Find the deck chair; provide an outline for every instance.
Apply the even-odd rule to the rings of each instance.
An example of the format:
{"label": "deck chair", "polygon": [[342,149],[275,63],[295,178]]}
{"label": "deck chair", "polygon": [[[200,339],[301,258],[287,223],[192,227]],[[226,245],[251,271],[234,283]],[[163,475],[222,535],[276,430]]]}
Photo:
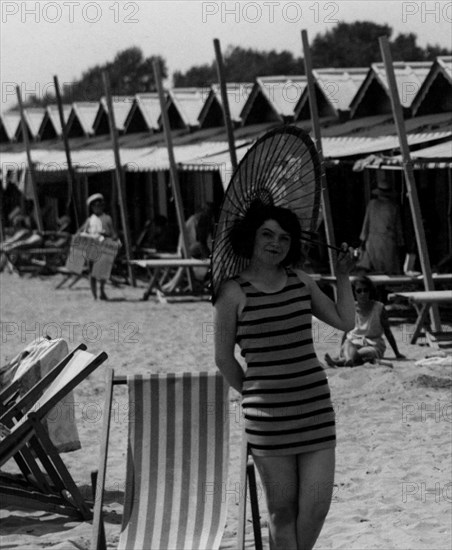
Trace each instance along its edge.
{"label": "deck chair", "polygon": [[84,350],[83,344],[70,354],[45,376],[26,394],[9,407],[0,417],[0,425],[2,436],[0,440],[0,468],[11,459],[15,460],[19,467],[22,475],[12,477],[4,473],[0,474],[0,498],[2,506],[12,505],[26,508],[30,507],[90,519],[92,514],[50,438],[46,425],[46,417],[61,401],[74,388],[107,359],[107,354],[103,352],[95,357]]}
{"label": "deck chair", "polygon": [[[18,354],[7,367],[12,367],[16,376],[26,363],[29,368],[0,391],[0,425],[10,429],[33,407],[46,389],[60,373],[78,350],[86,351],[86,344],[81,344],[71,352],[67,352],[67,343],[61,339],[54,340],[43,338],[34,341]],[[53,444],[60,453],[79,449],[80,445],[77,429],[73,416],[73,397],[72,392],[68,392],[59,406],[66,407],[70,417],[66,419],[64,414],[57,414],[53,416],[51,410],[48,418],[43,419],[42,424],[47,428],[48,434]],[[38,483],[40,470],[33,472],[35,460],[27,446],[13,456],[24,478],[32,483]],[[38,379],[36,373],[29,373],[44,358],[47,373]],[[10,378],[12,374],[9,368],[4,371],[5,379]],[[60,360],[53,361],[58,355]],[[42,484],[37,487],[42,489]]]}
{"label": "deck chair", "polygon": [[129,391],[129,434],[123,518],[118,549],[138,548],[181,549],[194,550],[200,549],[213,550],[219,548],[225,525],[227,511],[228,457],[229,442],[228,387],[220,373],[143,374],[126,377],[115,377],[113,371],[107,373],[107,382],[100,466],[96,490],[91,549],[105,549],[102,519],[103,492],[105,485],[113,386],[117,384],[127,384]]}

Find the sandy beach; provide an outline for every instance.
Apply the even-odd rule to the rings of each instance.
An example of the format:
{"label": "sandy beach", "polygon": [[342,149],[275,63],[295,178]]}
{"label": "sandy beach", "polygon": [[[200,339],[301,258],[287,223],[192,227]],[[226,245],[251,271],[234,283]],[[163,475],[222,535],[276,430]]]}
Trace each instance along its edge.
{"label": "sandy beach", "polygon": [[[401,324],[392,327],[400,349],[408,360],[394,361],[392,351],[387,351],[387,358],[393,366],[369,366],[327,370],[337,417],[337,473],[332,507],[315,549],[373,550],[439,550],[452,548],[451,517],[452,491],[451,465],[452,388],[451,365],[414,365],[430,352],[431,348],[408,344],[413,325]],[[37,336],[64,337],[72,349],[83,341],[92,353],[107,351],[109,358],[106,365],[121,374],[149,371],[156,372],[214,370],[212,308],[210,302],[159,303],[152,298],[147,302],[140,301],[144,288],[107,287],[109,302],[93,302],[86,280],[71,289],[54,290],[60,276],[42,278],[3,273],[1,279],[1,314],[2,340],[0,360],[2,366]],[[91,524],[44,512],[8,508],[0,510],[1,524],[0,545],[1,549],[86,549],[90,548]],[[90,472],[98,467],[106,366],[102,366],[75,390],[75,408],[82,449],[61,455],[76,482],[86,495],[90,495]],[[119,413],[111,438],[107,475],[105,513],[108,548],[115,548],[120,531],[125,471],[127,432],[126,393],[123,388],[115,390],[115,405]],[[231,391],[231,414],[229,514],[221,548],[235,548],[238,502],[233,492],[240,479],[239,467],[241,428],[238,394]],[[314,338],[319,358],[337,351],[340,334],[314,322]],[[261,500],[263,533],[266,549],[268,544],[264,504]],[[247,548],[253,548],[252,529],[250,521],[247,528]],[[9,463],[5,469],[14,472],[14,465]]]}

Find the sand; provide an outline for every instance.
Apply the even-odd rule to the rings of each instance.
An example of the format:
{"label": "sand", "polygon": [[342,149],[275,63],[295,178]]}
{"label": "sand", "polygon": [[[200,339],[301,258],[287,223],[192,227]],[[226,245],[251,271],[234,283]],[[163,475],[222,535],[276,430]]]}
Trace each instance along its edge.
{"label": "sand", "polygon": [[[451,523],[452,484],[451,479],[451,418],[451,365],[419,366],[414,363],[431,352],[430,348],[408,344],[413,325],[398,325],[393,329],[401,351],[409,359],[399,362],[386,352],[394,367],[369,365],[355,368],[327,369],[337,416],[337,474],[332,506],[315,549],[375,549],[438,550],[452,548]],[[0,361],[2,365],[34,338],[48,332],[52,337],[65,337],[71,349],[83,341],[94,354],[104,350],[109,354],[107,366],[119,373],[151,371],[156,372],[213,370],[212,306],[207,302],[161,304],[154,301],[140,302],[143,288],[108,288],[110,302],[93,302],[87,283],[82,281],[72,289],[53,290],[60,277],[39,278],[5,273],[1,279],[1,314],[2,340]],[[91,522],[78,522],[58,514],[9,508],[1,510],[0,547],[11,549],[86,549],[90,548]],[[75,391],[77,423],[83,449],[61,455],[83,494],[90,494],[90,472],[98,467],[104,387],[105,366],[101,366]],[[125,389],[117,389],[114,394],[120,417],[113,430],[109,454],[105,511],[108,548],[114,548],[119,536],[124,484],[127,429]],[[230,476],[231,487],[238,483],[241,430],[240,415],[231,415]],[[315,323],[314,336],[319,357],[337,352],[339,333]],[[231,490],[228,518],[222,548],[235,548],[238,505]],[[268,549],[265,506],[261,500],[264,543]],[[253,547],[251,522],[247,524],[247,547]],[[231,410],[237,410],[237,394],[231,391]],[[13,465],[4,468],[13,472]]]}

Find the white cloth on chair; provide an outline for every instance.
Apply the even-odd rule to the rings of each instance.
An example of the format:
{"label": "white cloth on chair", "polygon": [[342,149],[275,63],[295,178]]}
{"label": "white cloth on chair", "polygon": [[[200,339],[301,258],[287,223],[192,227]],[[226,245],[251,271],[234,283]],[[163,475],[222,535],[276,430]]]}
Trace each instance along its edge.
{"label": "white cloth on chair", "polygon": [[[20,394],[25,395],[36,383],[56,366],[69,353],[67,343],[63,338],[51,340],[42,337],[33,341],[7,364],[0,370],[0,389],[4,389],[15,380],[21,379]],[[75,417],[75,410],[73,393],[69,392],[49,413],[46,418],[47,427],[50,439],[59,452],[68,452],[77,450],[81,448]]]}

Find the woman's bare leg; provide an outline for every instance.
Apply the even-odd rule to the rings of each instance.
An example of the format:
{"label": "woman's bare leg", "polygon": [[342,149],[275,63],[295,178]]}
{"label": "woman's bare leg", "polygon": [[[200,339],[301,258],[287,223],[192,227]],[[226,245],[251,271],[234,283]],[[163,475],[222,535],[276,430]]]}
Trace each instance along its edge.
{"label": "woman's bare leg", "polygon": [[90,285],[92,294],[95,300],[97,299],[97,281],[95,277],[90,276]]}
{"label": "woman's bare leg", "polygon": [[297,455],[298,463],[299,487],[298,515],[297,524],[297,550],[311,550],[317,540],[330,507],[333,492],[335,463],[335,448],[306,453]]}
{"label": "woman's bare leg", "polygon": [[347,340],[343,343],[341,354],[345,360],[345,365],[361,364],[362,360],[358,352],[358,348],[354,344]]}
{"label": "woman's bare leg", "polygon": [[358,353],[363,363],[364,362],[368,362],[372,363],[376,361],[376,360],[380,358],[380,355],[376,348],[375,348],[371,346],[366,346],[359,349]]}
{"label": "woman's bare leg", "polygon": [[254,460],[262,482],[266,498],[269,515],[270,541],[270,550],[298,550],[296,534],[296,526],[298,503],[298,490],[297,455],[290,456],[272,456],[266,457],[254,456]]}

